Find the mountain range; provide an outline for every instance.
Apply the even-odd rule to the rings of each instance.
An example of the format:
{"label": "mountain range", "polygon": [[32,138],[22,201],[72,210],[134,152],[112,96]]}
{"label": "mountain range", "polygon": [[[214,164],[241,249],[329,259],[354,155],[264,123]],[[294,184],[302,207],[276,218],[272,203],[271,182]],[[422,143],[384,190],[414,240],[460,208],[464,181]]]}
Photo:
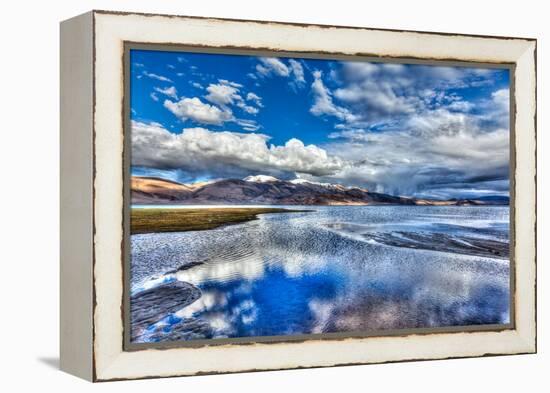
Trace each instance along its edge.
{"label": "mountain range", "polygon": [[133,205],[156,204],[210,205],[232,204],[245,205],[379,205],[388,204],[411,205],[507,205],[509,201],[508,197],[492,196],[470,199],[435,200],[395,196],[387,194],[372,192],[364,188],[348,187],[338,184],[312,182],[303,179],[281,180],[271,176],[260,175],[247,177],[243,179],[227,179],[198,183],[186,184],[160,178],[131,176],[131,197]]}

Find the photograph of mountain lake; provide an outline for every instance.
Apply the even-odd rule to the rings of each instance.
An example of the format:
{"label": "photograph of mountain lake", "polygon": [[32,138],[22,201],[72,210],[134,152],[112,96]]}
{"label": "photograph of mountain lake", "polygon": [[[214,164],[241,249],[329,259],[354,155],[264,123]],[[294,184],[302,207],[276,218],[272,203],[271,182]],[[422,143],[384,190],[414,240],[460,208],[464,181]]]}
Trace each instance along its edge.
{"label": "photograph of mountain lake", "polygon": [[188,52],[177,48],[129,48],[126,68],[129,166],[128,199],[128,335],[130,343],[172,343],[205,340],[301,337],[315,334],[382,335],[411,329],[493,327],[506,326],[511,321],[510,208],[510,68],[470,64],[427,64],[358,59],[322,59]]}

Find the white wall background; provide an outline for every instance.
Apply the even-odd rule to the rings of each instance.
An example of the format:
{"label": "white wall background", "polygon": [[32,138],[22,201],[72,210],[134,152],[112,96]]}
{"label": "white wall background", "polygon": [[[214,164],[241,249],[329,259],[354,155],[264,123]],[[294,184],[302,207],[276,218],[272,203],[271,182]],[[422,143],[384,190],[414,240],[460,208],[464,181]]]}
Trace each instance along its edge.
{"label": "white wall background", "polygon": [[[214,0],[190,1],[150,0],[46,1],[15,0],[3,2],[0,14],[0,95],[1,99],[0,152],[0,277],[0,390],[7,392],[22,388],[85,392],[92,390],[106,392],[166,390],[190,392],[244,392],[345,391],[468,392],[549,391],[550,340],[548,336],[549,295],[546,264],[549,253],[547,243],[550,235],[547,204],[549,181],[546,169],[550,164],[548,148],[549,138],[545,125],[549,84],[546,70],[550,67],[548,11],[543,1],[423,1],[355,1],[349,0],[305,2],[280,0],[276,1]],[[110,383],[92,385],[58,371],[58,108],[58,22],[91,9],[102,9],[342,25],[495,35],[538,37],[538,94],[539,266],[539,355],[532,355],[348,367]]]}

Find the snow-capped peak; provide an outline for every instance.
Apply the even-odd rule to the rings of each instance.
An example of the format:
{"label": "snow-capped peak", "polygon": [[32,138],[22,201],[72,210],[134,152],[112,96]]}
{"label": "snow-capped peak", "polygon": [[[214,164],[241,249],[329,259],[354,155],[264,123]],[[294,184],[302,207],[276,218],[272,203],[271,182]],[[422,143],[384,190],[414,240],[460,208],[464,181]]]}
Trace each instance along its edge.
{"label": "snow-capped peak", "polygon": [[289,181],[294,184],[300,184],[309,183],[314,184],[314,183],[305,179],[299,178],[297,178]]}
{"label": "snow-capped peak", "polygon": [[270,182],[275,182],[280,180],[276,178],[271,176],[263,175],[257,175],[255,176],[248,176],[243,179],[244,181],[251,182],[263,183]]}
{"label": "snow-capped peak", "polygon": [[294,184],[311,184],[326,187],[335,187],[336,185],[329,183],[325,183],[310,181],[307,180],[302,178],[297,178],[289,181]]}

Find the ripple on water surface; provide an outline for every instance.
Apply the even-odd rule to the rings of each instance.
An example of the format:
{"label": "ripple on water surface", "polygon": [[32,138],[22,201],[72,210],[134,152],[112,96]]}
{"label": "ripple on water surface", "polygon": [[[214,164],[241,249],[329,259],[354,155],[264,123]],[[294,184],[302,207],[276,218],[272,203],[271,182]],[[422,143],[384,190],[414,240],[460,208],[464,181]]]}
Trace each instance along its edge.
{"label": "ripple on water surface", "polygon": [[454,326],[509,323],[508,207],[418,207],[396,206],[354,207],[308,207],[315,212],[261,215],[259,220],[205,231],[132,235],[131,281],[133,294],[175,281],[190,283],[200,290],[201,297],[193,303],[159,317],[137,341],[165,341],[223,337],[237,337],[359,331],[402,328]]}

